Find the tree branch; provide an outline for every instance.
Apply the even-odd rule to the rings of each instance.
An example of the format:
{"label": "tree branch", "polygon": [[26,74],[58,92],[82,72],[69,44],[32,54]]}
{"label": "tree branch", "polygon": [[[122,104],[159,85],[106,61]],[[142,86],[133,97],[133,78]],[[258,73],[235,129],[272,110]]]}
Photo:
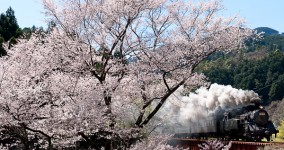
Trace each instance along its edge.
{"label": "tree branch", "polygon": [[34,132],[39,133],[46,137],[48,141],[48,149],[52,149],[52,144],[51,139],[52,137],[45,133],[39,130],[37,130],[30,128],[26,125],[24,123],[20,123],[19,125],[28,130]]}
{"label": "tree branch", "polygon": [[149,122],[158,111],[166,101],[169,96],[174,92],[182,85],[185,83],[185,80],[184,80],[179,83],[173,88],[163,96],[158,104],[155,108],[139,126],[140,128],[141,126],[141,128]]}

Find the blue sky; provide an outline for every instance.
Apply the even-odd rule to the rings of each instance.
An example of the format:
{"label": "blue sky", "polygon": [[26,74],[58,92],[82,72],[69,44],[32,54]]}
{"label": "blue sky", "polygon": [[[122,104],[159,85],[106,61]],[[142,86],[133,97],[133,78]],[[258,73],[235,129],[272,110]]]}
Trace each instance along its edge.
{"label": "blue sky", "polygon": [[0,13],[3,13],[11,6],[14,11],[15,11],[15,15],[17,19],[18,23],[21,28],[26,27],[32,27],[33,25],[38,26],[46,26],[44,14],[42,13],[43,9],[41,2],[41,0],[0,0]]}
{"label": "blue sky", "polygon": [[252,28],[261,27],[270,27],[280,32],[284,32],[284,0],[223,0],[223,4],[224,4],[227,10],[228,14],[234,14],[238,13],[247,20],[247,22],[248,26]]}
{"label": "blue sky", "polygon": [[[232,15],[238,13],[247,20],[249,28],[264,27],[270,27],[279,31],[280,32],[284,32],[284,0],[223,0],[223,4],[225,5],[226,9],[225,14]],[[0,13],[5,12],[10,5],[14,9],[16,17],[21,28],[22,27],[31,27],[32,25],[39,26],[46,26],[44,20],[44,15],[42,14],[43,8],[41,5],[41,0],[0,0]]]}

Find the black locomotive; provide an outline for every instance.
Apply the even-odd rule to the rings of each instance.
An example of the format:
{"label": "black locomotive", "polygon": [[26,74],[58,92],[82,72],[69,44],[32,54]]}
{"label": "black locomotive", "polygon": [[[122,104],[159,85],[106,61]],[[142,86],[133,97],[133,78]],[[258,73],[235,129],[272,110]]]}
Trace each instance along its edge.
{"label": "black locomotive", "polygon": [[216,115],[209,117],[205,120],[195,124],[193,124],[186,128],[182,127],[179,128],[175,128],[175,132],[174,137],[190,138],[217,138],[231,140],[257,141],[261,141],[265,137],[269,142],[272,135],[275,134],[275,137],[278,132],[271,121],[269,121],[269,116],[267,112],[259,106],[259,103],[254,105],[250,105],[242,108],[224,112],[222,114],[224,115]]}

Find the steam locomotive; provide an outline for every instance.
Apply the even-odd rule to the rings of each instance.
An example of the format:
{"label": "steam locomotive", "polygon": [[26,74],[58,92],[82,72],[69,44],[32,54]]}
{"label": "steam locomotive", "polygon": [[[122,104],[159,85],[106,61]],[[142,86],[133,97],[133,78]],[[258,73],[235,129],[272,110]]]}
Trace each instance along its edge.
{"label": "steam locomotive", "polygon": [[269,116],[267,112],[263,109],[262,109],[258,103],[253,104],[255,105],[250,105],[242,108],[224,112],[223,115],[216,115],[209,117],[205,120],[195,124],[193,124],[187,127],[179,127],[174,129],[174,137],[191,138],[215,138],[231,140],[257,141],[261,141],[264,137],[269,141],[271,140],[271,136],[275,133],[275,137],[278,132],[275,127],[271,121],[269,121]]}

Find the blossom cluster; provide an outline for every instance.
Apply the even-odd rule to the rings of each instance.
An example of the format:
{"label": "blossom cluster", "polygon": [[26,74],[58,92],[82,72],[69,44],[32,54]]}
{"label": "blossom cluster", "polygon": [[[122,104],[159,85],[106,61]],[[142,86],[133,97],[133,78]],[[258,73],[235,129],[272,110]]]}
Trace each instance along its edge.
{"label": "blossom cluster", "polygon": [[243,46],[244,41],[253,35],[253,31],[245,27],[242,20],[237,17],[227,18],[218,15],[223,8],[219,0],[192,2],[180,0],[173,1],[169,0],[87,0],[83,1],[73,0],[63,0],[59,1],[43,0],[46,14],[55,25],[48,33],[42,32],[34,32],[30,39],[18,39],[17,44],[10,49],[7,49],[8,55],[0,59],[0,128],[21,129],[21,136],[29,141],[37,139],[45,141],[47,147],[54,146],[62,147],[71,145],[80,140],[90,141],[90,137],[98,133],[111,133],[105,136],[106,140],[113,140],[118,137],[127,139],[136,138],[142,129],[147,126],[168,98],[182,85],[189,91],[206,83],[204,75],[193,72],[197,65],[211,54],[217,51],[228,51],[235,50]]}

